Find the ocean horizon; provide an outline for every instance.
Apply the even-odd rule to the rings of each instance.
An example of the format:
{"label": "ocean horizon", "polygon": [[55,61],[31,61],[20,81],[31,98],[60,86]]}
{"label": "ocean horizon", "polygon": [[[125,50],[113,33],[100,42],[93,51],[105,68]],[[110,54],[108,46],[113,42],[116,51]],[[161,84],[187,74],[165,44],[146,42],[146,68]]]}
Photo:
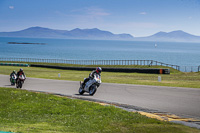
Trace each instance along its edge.
{"label": "ocean horizon", "polygon": [[[171,42],[136,41],[102,40],[88,40],[62,39],[24,38],[0,37],[0,58],[27,58],[50,59],[54,59],[77,60],[153,60],[161,62],[168,64],[183,66],[200,66],[200,44],[198,43]],[[15,42],[18,44],[13,44],[8,42]],[[21,43],[29,43],[27,44],[19,44]]]}

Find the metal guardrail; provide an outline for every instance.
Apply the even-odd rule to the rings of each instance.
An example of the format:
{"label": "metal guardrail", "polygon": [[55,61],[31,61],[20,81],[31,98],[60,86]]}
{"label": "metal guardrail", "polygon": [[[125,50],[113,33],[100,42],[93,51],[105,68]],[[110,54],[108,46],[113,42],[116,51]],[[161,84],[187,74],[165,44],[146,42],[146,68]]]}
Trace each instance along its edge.
{"label": "metal guardrail", "polygon": [[58,63],[69,64],[86,65],[140,65],[157,66],[164,66],[173,68],[180,71],[187,72],[199,72],[200,70],[200,66],[191,66],[186,68],[181,66],[168,64],[152,60],[73,60],[55,59],[47,59],[29,58],[0,58],[0,61],[9,61],[26,62],[36,62],[53,63]]}
{"label": "metal guardrail", "polygon": [[180,66],[180,71],[185,72],[200,72],[200,66]]}

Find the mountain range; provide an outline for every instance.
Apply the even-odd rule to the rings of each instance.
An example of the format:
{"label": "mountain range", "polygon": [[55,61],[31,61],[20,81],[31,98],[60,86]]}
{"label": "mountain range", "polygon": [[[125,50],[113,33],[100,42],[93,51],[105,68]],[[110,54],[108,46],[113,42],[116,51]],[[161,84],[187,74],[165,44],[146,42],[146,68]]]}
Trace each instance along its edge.
{"label": "mountain range", "polygon": [[110,40],[117,40],[130,39],[134,38],[129,34],[114,34],[108,31],[106,31],[100,30],[96,28],[92,29],[81,29],[77,28],[69,31],[67,30],[56,30],[47,28],[39,27],[33,27],[19,31],[11,32],[0,32],[0,37],[21,37],[38,38],[56,38],[73,39],[93,39]]}
{"label": "mountain range", "polygon": [[31,27],[23,30],[11,32],[0,32],[0,37],[18,37],[37,38],[54,38],[73,39],[84,39],[103,40],[126,40],[145,41],[162,41],[181,42],[200,42],[200,36],[196,36],[185,32],[180,30],[176,31],[168,32],[159,32],[153,35],[145,37],[133,37],[132,35],[128,34],[114,34],[108,31],[104,31],[96,28],[90,29],[81,29],[77,28],[69,31],[67,30],[56,30],[47,28],[39,27]]}
{"label": "mountain range", "polygon": [[180,30],[176,30],[178,31],[167,32],[169,33],[165,32],[159,32],[153,35],[145,37],[139,37],[135,40],[151,41],[166,41],[170,42],[168,41],[173,42],[200,42],[200,36],[196,36],[185,32]]}

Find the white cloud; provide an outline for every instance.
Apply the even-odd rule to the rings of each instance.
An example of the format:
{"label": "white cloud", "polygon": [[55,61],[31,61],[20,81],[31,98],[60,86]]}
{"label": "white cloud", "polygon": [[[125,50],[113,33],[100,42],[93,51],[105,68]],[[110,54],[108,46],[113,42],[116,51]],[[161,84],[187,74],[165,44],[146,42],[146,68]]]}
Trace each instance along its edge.
{"label": "white cloud", "polygon": [[104,10],[104,9],[96,7],[84,7],[86,8],[76,9],[71,11],[72,14],[71,15],[80,17],[81,16],[88,18],[100,18],[105,16],[109,16],[111,14],[107,12]]}
{"label": "white cloud", "polygon": [[14,6],[9,6],[9,9],[14,9]]}
{"label": "white cloud", "polygon": [[64,15],[64,17],[71,16],[59,11],[55,11],[54,13],[58,15],[63,17]]}
{"label": "white cloud", "polygon": [[54,13],[60,16],[61,17],[67,18],[71,20],[72,21],[76,21],[77,23],[77,21],[82,23],[85,22],[83,23],[93,22],[93,23],[95,22],[104,21],[104,17],[111,15],[111,14],[104,10],[104,9],[96,7],[85,7],[83,8],[71,10],[70,12],[65,12],[55,11]]}
{"label": "white cloud", "polygon": [[140,12],[139,14],[144,15],[148,14],[145,12]]}
{"label": "white cloud", "polygon": [[187,18],[190,20],[193,18],[191,16]]}
{"label": "white cloud", "polygon": [[94,7],[88,7],[90,8],[85,8],[85,12],[89,15],[96,16],[107,16],[111,14],[107,12],[100,8]]}

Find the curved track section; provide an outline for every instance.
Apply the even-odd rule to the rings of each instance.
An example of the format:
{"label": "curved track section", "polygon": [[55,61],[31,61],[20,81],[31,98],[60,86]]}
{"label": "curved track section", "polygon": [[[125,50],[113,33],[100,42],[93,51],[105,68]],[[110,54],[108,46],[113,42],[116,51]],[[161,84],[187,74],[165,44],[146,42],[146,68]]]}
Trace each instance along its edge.
{"label": "curved track section", "polygon": [[[59,94],[74,97],[85,99],[88,99],[96,101],[104,101],[110,103],[115,103],[123,105],[131,106],[134,108],[146,109],[150,111],[161,112],[168,112],[180,116],[188,118],[193,118],[200,119],[200,89],[190,88],[168,87],[151,86],[139,85],[117,84],[107,83],[103,83],[98,89],[94,96],[90,96],[86,93],[85,95],[78,95],[79,81],[50,80],[50,79],[27,78],[24,85],[23,84],[23,89],[29,90],[46,92]],[[0,87],[16,87],[10,85],[9,79],[9,75],[0,75]]]}

